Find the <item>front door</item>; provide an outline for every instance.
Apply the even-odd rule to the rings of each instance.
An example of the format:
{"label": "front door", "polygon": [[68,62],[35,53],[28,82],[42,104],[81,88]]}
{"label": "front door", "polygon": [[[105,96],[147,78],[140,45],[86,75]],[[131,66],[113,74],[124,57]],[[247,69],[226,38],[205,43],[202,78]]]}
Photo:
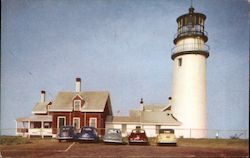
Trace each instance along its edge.
{"label": "front door", "polygon": [[57,128],[60,129],[60,127],[66,125],[66,117],[62,116],[59,116],[58,119]]}
{"label": "front door", "polygon": [[74,125],[76,129],[79,130],[80,128],[80,118],[78,117],[74,117],[73,120],[73,127]]}

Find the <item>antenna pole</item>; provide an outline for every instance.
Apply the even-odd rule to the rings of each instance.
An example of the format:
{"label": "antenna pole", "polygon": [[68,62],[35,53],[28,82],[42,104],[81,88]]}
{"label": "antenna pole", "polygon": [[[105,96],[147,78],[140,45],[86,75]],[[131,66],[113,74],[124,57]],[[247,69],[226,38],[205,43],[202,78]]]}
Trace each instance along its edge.
{"label": "antenna pole", "polygon": [[191,0],[191,9],[193,6],[193,0]]}

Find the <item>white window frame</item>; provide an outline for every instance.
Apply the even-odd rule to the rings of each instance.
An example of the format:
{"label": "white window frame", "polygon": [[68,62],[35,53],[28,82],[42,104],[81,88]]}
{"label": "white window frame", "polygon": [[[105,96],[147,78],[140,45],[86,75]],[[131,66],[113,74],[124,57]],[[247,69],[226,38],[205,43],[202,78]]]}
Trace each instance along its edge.
{"label": "white window frame", "polygon": [[[73,104],[74,111],[80,111],[81,109],[81,100],[74,100],[74,106]],[[76,110],[75,106],[77,101],[78,103],[79,101],[79,109]]]}
{"label": "white window frame", "polygon": [[59,122],[60,118],[64,118],[64,125],[66,125],[66,116],[58,116],[57,119],[57,126],[58,130],[60,127],[59,126]]}
{"label": "white window frame", "polygon": [[[95,120],[95,128],[97,128],[97,118],[95,117],[90,117],[89,120],[89,126],[91,126],[92,122],[92,120]],[[93,126],[92,125],[92,127],[93,127]]]}
{"label": "white window frame", "polygon": [[73,126],[75,126],[75,120],[79,120],[79,126],[77,127],[76,128],[76,129],[80,129],[80,122],[81,124],[80,119],[80,117],[73,117]]}

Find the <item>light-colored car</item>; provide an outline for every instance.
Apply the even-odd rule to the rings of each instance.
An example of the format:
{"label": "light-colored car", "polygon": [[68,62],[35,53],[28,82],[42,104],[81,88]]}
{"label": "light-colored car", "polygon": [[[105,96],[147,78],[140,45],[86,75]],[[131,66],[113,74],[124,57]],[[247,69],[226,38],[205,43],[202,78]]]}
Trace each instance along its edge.
{"label": "light-colored car", "polygon": [[176,145],[177,144],[177,140],[175,134],[174,135],[174,130],[172,129],[161,129],[160,128],[159,133],[156,138],[156,143],[159,145],[163,144],[167,144]]}
{"label": "light-colored car", "polygon": [[108,128],[106,132],[103,139],[104,143],[121,143],[119,144],[123,143],[122,138],[122,134],[120,129]]}

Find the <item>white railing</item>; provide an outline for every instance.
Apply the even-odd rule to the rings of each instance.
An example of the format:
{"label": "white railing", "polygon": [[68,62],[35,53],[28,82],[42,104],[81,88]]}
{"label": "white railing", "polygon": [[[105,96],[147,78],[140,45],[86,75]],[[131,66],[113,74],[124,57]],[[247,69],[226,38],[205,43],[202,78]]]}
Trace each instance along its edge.
{"label": "white railing", "polygon": [[16,135],[25,136],[52,136],[52,128],[28,128],[30,129],[26,128],[17,128],[16,131]]}
{"label": "white railing", "polygon": [[200,43],[192,43],[190,44],[185,44],[177,46],[171,49],[172,55],[177,53],[191,51],[203,51],[208,53],[210,48],[209,47],[208,45]]}

